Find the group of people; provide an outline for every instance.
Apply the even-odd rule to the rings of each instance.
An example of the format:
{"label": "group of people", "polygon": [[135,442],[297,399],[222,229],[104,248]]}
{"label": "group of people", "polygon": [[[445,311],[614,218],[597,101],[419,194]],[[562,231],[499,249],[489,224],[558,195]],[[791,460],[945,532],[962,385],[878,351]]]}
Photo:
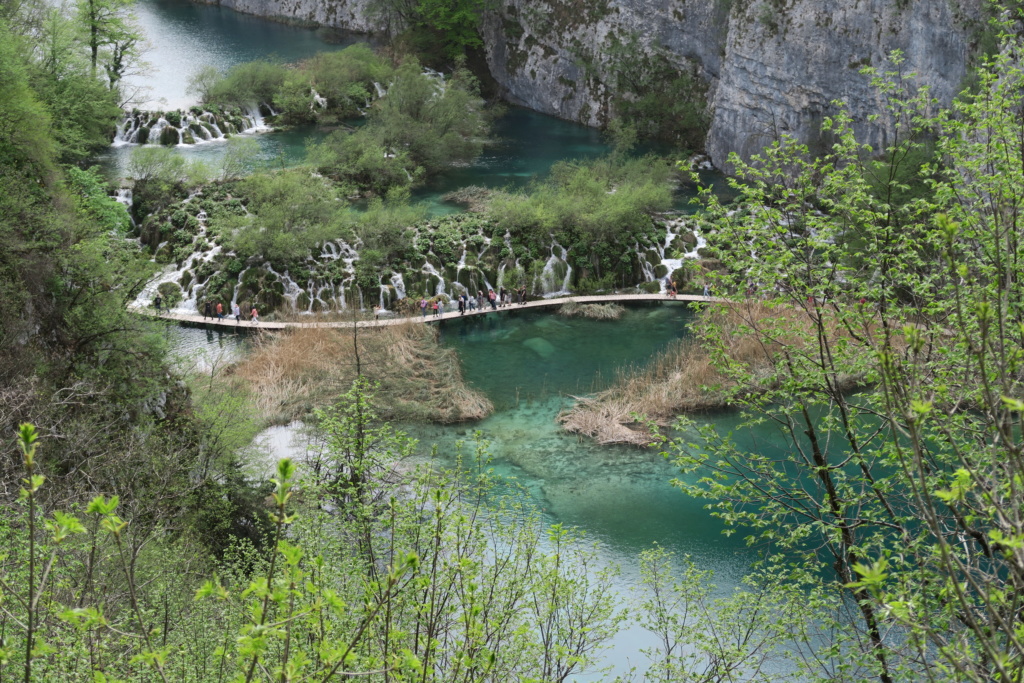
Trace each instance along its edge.
{"label": "group of people", "polygon": [[[673,299],[677,298],[678,294],[678,287],[677,282],[673,279],[667,277],[666,292],[669,297]],[[711,298],[712,293],[710,284],[706,282],[703,285],[703,297],[707,299]],[[748,296],[752,295],[755,287],[752,280],[748,284],[747,292]]]}
{"label": "group of people", "polygon": [[[513,290],[502,287],[497,291],[490,289],[485,293],[479,289],[475,297],[470,294],[460,295],[457,301],[458,310],[461,316],[467,311],[484,310],[488,304],[493,311],[500,307],[512,306],[514,296],[518,305],[526,305],[528,296],[526,286]],[[434,316],[442,317],[444,304],[437,298],[429,299],[421,298],[419,305],[423,317],[427,317],[428,309]]]}
{"label": "group of people", "polygon": [[[220,319],[225,319],[223,303],[219,302],[213,303],[207,300],[203,305],[203,319],[211,318]],[[235,318],[237,325],[241,322],[243,316],[240,305],[236,302],[232,302],[230,315]],[[259,311],[254,303],[249,314],[249,319],[254,325],[259,323]]]}
{"label": "group of people", "polygon": [[[204,321],[208,318],[221,319],[225,319],[224,306],[220,301],[215,304],[209,301],[205,301],[202,308],[203,316]],[[236,324],[240,323],[243,317],[240,305],[236,302],[231,303],[231,311],[230,315],[236,319]],[[159,314],[163,311],[163,300],[161,295],[157,294],[153,300],[154,307]],[[258,324],[259,314],[257,307],[254,303],[249,314],[249,318],[254,324]]]}
{"label": "group of people", "polygon": [[458,299],[458,308],[460,315],[464,315],[467,310],[483,309],[488,303],[493,311],[499,307],[512,306],[513,291],[519,305],[525,305],[527,301],[527,288],[523,286],[518,289],[512,291],[502,287],[496,292],[490,288],[485,296],[482,290],[478,290],[476,297],[469,295],[460,295]]}

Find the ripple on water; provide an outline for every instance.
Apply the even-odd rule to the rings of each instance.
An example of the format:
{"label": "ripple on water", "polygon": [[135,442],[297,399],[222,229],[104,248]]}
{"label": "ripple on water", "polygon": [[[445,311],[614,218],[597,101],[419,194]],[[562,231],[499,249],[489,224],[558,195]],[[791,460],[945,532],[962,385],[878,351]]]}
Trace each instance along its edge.
{"label": "ripple on water", "polygon": [[172,361],[178,372],[207,372],[242,359],[249,348],[249,335],[245,332],[224,331],[182,326],[174,323],[166,323],[163,332],[172,356]]}

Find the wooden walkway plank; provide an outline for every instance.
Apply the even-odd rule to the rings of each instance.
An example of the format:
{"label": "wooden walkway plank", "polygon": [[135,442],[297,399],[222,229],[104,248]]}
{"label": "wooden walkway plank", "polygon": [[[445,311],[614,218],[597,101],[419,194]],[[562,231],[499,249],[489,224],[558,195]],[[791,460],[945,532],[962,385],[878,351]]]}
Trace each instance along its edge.
{"label": "wooden walkway plank", "polygon": [[246,320],[239,323],[229,316],[221,319],[185,314],[166,312],[158,313],[152,309],[139,307],[132,309],[138,313],[170,321],[215,329],[236,329],[277,331],[292,328],[316,327],[321,328],[351,328],[353,324],[360,328],[374,328],[406,324],[433,323],[452,319],[529,309],[552,307],[571,302],[583,304],[592,303],[671,302],[728,303],[726,299],[696,295],[678,295],[674,297],[663,294],[612,294],[562,297],[529,301],[524,304],[513,303],[493,310],[488,306],[460,314],[456,311],[447,311],[435,317],[430,310],[426,316],[418,315],[402,317],[388,315],[376,320],[302,322],[260,321],[256,323]]}

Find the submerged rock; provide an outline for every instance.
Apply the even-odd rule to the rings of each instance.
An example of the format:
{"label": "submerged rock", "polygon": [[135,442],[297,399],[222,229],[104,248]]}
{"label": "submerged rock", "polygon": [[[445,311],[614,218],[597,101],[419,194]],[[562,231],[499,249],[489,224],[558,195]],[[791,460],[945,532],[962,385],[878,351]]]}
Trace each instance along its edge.
{"label": "submerged rock", "polygon": [[524,341],[523,345],[536,353],[543,358],[546,359],[555,353],[556,349],[551,343],[544,339],[539,337],[534,337]]}

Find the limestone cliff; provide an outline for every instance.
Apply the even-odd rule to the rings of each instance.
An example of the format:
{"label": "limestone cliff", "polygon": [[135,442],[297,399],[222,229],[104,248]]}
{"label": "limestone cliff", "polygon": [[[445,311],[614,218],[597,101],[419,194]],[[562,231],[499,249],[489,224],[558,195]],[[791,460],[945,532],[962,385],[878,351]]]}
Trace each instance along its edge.
{"label": "limestone cliff", "polygon": [[[821,119],[834,111],[833,100],[847,101],[863,141],[882,147],[890,137],[889,122],[867,120],[881,109],[876,94],[860,70],[864,66],[886,67],[888,54],[897,49],[905,54],[903,72],[913,72],[941,103],[948,103],[967,78],[969,61],[984,27],[983,0],[583,0],[502,0],[485,15],[482,30],[490,70],[509,101],[543,112],[598,127],[609,119],[616,95],[638,83],[656,63],[660,73],[693,73],[708,89],[693,94],[707,103],[711,123],[705,145],[714,163],[723,168],[731,151],[747,158],[782,132],[812,144],[818,141]],[[368,10],[374,0],[218,0],[223,5],[244,12],[368,32],[381,29]]]}
{"label": "limestone cliff", "polygon": [[240,12],[305,25],[324,26],[337,28],[359,33],[373,33],[381,28],[378,20],[370,10],[373,0],[194,0],[203,4],[219,5]]}
{"label": "limestone cliff", "polygon": [[897,49],[905,53],[904,72],[915,72],[941,103],[947,103],[966,81],[969,58],[983,26],[982,0],[650,0],[508,0],[486,20],[484,33],[491,69],[510,101],[547,113],[597,126],[608,117],[615,71],[624,58],[624,44],[682,69],[692,68],[709,87],[707,95],[711,125],[705,146],[714,163],[723,168],[731,151],[747,158],[782,132],[813,144],[818,140],[822,117],[834,112],[833,100],[846,100],[853,114],[858,132],[866,142],[882,147],[888,139],[889,125],[884,119],[869,123],[868,116],[879,112],[879,103],[867,77],[859,73],[862,66],[886,67],[888,54]]}

